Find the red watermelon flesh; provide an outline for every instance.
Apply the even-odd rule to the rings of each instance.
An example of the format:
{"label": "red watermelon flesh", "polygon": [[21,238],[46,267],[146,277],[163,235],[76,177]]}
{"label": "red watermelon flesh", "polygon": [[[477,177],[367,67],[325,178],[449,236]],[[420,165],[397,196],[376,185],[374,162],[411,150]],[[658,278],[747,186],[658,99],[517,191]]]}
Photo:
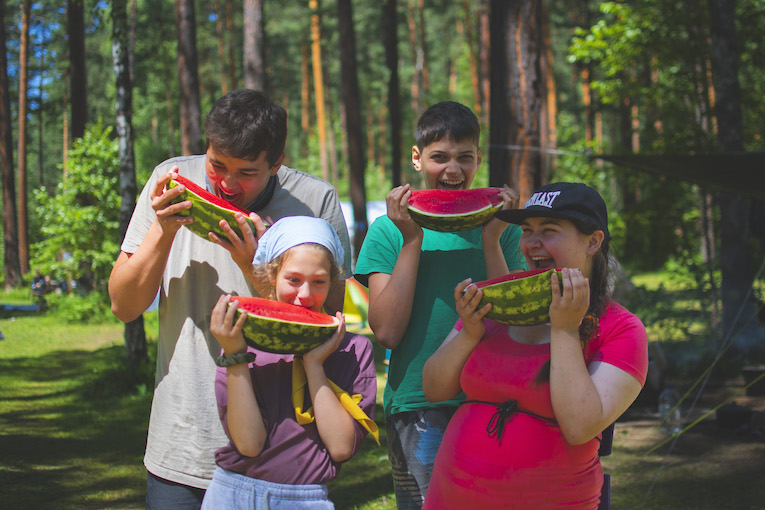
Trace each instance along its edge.
{"label": "red watermelon flesh", "polygon": [[291,304],[257,297],[235,297],[239,302],[237,314],[247,313],[248,317],[245,322],[242,332],[246,342],[257,349],[274,353],[301,355],[328,340],[337,330],[339,321],[336,317]]}
{"label": "red watermelon flesh", "polygon": [[246,311],[252,315],[261,316],[268,319],[295,323],[321,326],[322,325],[330,325],[337,326],[338,322],[336,317],[323,313],[314,311],[300,306],[259,297],[239,297],[231,298],[239,301],[239,308]]}
{"label": "red watermelon flesh", "polygon": [[429,229],[444,232],[468,230],[478,227],[489,221],[497,210],[502,207],[502,200],[499,195],[500,189],[494,187],[465,190],[444,190],[436,189],[412,191],[408,206],[412,218],[422,226]]}
{"label": "red watermelon flesh", "polygon": [[250,213],[208,191],[184,176],[178,175],[174,180],[179,184],[184,185],[188,190],[209,202],[221,208],[240,213],[247,217]]}
{"label": "red watermelon flesh", "polygon": [[253,234],[256,230],[254,223],[249,217],[249,211],[244,210],[208,191],[189,179],[179,175],[168,183],[168,189],[183,184],[187,189],[172,201],[176,203],[189,199],[192,203],[191,209],[182,211],[178,214],[184,216],[192,216],[195,221],[186,226],[190,231],[208,240],[208,233],[213,232],[221,238],[226,239],[226,234],[220,226],[220,219],[225,220],[241,240],[245,237],[236,219],[236,213],[242,213]]}

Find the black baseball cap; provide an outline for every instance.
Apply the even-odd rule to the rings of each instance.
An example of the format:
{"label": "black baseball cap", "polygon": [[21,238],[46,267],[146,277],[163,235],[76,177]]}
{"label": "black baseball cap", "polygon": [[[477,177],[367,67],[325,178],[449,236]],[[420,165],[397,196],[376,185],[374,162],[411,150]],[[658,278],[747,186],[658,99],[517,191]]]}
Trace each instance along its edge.
{"label": "black baseball cap", "polygon": [[594,189],[582,183],[556,182],[541,187],[535,192],[522,209],[501,210],[495,213],[496,217],[507,222],[517,224],[530,217],[547,217],[571,220],[577,220],[587,225],[603,231],[606,239],[610,239],[606,204],[598,192]]}

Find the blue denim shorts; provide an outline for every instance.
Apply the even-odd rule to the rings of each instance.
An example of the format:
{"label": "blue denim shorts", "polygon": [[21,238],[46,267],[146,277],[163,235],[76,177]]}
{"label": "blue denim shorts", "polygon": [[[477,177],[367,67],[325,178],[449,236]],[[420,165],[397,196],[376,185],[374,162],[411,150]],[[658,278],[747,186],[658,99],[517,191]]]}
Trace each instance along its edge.
{"label": "blue denim shorts", "polygon": [[319,484],[303,485],[280,484],[252,478],[217,467],[202,503],[202,510],[218,510],[223,509],[230,510],[300,510],[304,509],[317,510],[334,510],[334,505],[328,498],[328,491],[326,485]]}

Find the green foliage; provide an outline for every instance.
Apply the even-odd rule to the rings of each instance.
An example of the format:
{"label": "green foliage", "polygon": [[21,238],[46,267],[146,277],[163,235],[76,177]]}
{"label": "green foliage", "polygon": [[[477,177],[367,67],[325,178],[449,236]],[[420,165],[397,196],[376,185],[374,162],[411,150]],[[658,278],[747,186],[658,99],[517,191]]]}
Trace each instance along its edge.
{"label": "green foliage", "polygon": [[35,191],[35,196],[42,221],[42,240],[32,246],[32,264],[48,274],[67,276],[68,282],[85,274],[92,279],[97,289],[104,286],[119,248],[118,229],[120,198],[118,180],[118,146],[116,140],[110,139],[111,127],[104,128],[100,122],[89,127],[83,138],[76,141],[69,153],[65,169],[66,179],[57,185],[54,196],[49,196],[45,187]]}
{"label": "green foliage", "polygon": [[84,295],[80,295],[75,293],[69,294],[50,294],[45,297],[49,307],[49,312],[63,321],[69,323],[96,324],[112,322],[119,322],[112,313],[109,305],[109,301],[106,295],[102,292],[91,292]]}

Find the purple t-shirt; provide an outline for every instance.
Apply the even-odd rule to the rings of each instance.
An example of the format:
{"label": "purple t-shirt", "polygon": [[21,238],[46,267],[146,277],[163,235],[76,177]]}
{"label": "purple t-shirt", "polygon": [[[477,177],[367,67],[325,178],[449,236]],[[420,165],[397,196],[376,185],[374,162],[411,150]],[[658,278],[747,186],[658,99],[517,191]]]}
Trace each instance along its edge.
{"label": "purple t-shirt", "polygon": [[[240,454],[232,442],[216,451],[215,456],[216,464],[224,469],[257,479],[284,484],[324,484],[336,477],[340,469],[340,463],[334,462],[320,438],[315,422],[300,426],[295,419],[295,410],[292,404],[292,365],[293,355],[279,355],[248,348],[248,351],[256,353],[256,360],[249,366],[256,396],[268,435],[264,448],[258,457],[247,457]],[[346,333],[338,349],[328,357],[324,364],[325,373],[330,380],[352,395],[361,393],[362,399],[359,405],[369,418],[374,419],[374,413],[377,385],[372,345],[364,335]],[[227,421],[227,389],[226,368],[217,368],[215,388],[219,412],[226,435],[231,439]],[[359,423],[355,422],[354,456],[359,450],[363,439],[367,432]],[[310,408],[310,398],[306,387],[304,409]]]}

